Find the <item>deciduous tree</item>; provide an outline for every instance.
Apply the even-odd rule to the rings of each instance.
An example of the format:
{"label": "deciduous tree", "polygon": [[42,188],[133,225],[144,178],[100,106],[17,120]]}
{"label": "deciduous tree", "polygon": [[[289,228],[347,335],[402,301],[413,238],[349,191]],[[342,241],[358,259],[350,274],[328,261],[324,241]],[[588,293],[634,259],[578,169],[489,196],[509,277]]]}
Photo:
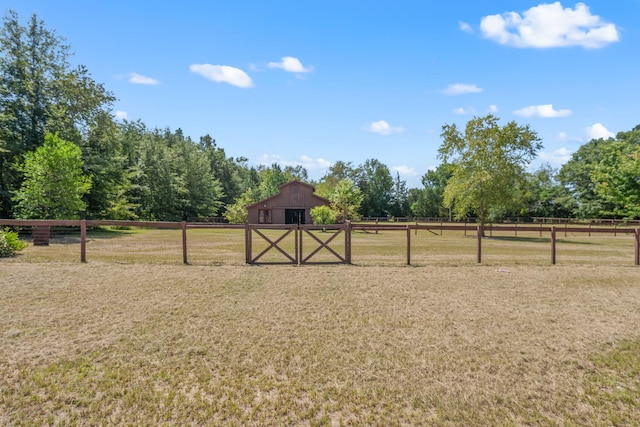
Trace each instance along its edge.
{"label": "deciduous tree", "polygon": [[17,204],[16,209],[19,216],[23,218],[36,219],[70,219],[77,218],[86,207],[86,203],[81,199],[89,190],[91,186],[91,180],[89,176],[83,174],[81,150],[76,144],[60,139],[57,135],[48,134],[45,139],[45,143],[34,151],[27,153],[23,164],[19,165],[18,170],[24,174],[25,179],[20,189],[15,193],[14,200]]}
{"label": "deciduous tree", "polygon": [[636,145],[621,139],[607,146],[600,161],[596,166],[593,172],[593,179],[595,183],[595,192],[605,200],[612,209],[602,212],[603,215],[632,219],[640,217],[640,144]]}
{"label": "deciduous tree", "polygon": [[363,196],[360,190],[351,179],[347,178],[339,181],[336,185],[333,192],[329,197],[332,209],[338,213],[338,221],[342,222],[346,220],[353,220],[359,218],[358,212],[363,199]]}
{"label": "deciduous tree", "polygon": [[443,142],[438,152],[441,159],[452,164],[453,171],[444,193],[444,206],[452,207],[457,218],[462,218],[472,213],[476,215],[481,225],[486,222],[490,209],[508,205],[513,201],[513,188],[517,188],[519,183],[524,177],[524,169],[534,157],[542,145],[538,136],[528,125],[522,127],[513,121],[501,127],[498,123],[498,118],[490,114],[484,117],[476,117],[468,122],[463,133],[455,124],[443,126],[441,135]]}

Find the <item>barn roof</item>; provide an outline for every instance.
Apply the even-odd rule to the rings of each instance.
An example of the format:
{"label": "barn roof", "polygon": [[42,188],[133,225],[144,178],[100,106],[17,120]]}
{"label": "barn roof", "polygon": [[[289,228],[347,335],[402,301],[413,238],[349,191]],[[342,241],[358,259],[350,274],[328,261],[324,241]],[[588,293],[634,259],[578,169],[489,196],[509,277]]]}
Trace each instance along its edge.
{"label": "barn roof", "polygon": [[260,204],[264,204],[264,203],[280,196],[280,193],[283,188],[291,185],[296,184],[304,186],[310,188],[313,194],[312,195],[316,198],[327,204],[331,204],[329,200],[315,194],[315,188],[311,185],[301,181],[297,180],[293,180],[279,186],[278,189],[279,193],[254,203],[247,206],[247,209],[251,208]]}

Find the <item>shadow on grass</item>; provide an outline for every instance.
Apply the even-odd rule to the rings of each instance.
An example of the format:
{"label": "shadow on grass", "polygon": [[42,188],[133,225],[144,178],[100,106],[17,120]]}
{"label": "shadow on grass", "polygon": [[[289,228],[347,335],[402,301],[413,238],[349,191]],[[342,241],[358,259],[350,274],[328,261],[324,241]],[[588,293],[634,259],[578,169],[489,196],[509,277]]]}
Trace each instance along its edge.
{"label": "shadow on grass", "polygon": [[125,227],[93,227],[87,230],[87,238],[98,238],[103,239],[116,238],[139,233],[139,231],[131,228]]}
{"label": "shadow on grass", "polygon": [[[503,236],[486,236],[485,239],[502,241],[509,242],[524,242],[545,243],[550,244],[550,238],[548,237],[536,238],[538,237],[525,237]],[[585,245],[599,245],[599,243],[597,242],[581,241],[569,240],[565,238],[557,238],[556,241],[558,243],[568,244]]]}

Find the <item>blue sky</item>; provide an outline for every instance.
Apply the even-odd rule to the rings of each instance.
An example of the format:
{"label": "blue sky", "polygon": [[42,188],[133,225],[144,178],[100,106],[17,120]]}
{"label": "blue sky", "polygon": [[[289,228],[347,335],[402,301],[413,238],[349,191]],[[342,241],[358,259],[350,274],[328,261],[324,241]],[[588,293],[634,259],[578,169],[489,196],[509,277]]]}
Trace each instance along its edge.
{"label": "blue sky", "polygon": [[17,10],[24,25],[33,12],[68,43],[75,54],[71,61],[86,66],[94,78],[117,96],[113,112],[120,118],[143,121],[148,127],[180,129],[194,140],[209,133],[230,156],[246,156],[251,164],[303,164],[314,179],[320,178],[330,164],[339,160],[359,165],[371,157],[379,160],[416,188],[423,173],[439,164],[437,156],[442,125],[456,123],[462,127],[471,118],[493,112],[504,124],[512,120],[533,127],[545,144],[533,167],[545,161],[558,168],[579,146],[595,137],[607,137],[640,125],[640,0],[595,0],[583,2],[493,1],[385,1],[327,0],[320,2],[286,1],[160,1],[0,0],[0,11]]}

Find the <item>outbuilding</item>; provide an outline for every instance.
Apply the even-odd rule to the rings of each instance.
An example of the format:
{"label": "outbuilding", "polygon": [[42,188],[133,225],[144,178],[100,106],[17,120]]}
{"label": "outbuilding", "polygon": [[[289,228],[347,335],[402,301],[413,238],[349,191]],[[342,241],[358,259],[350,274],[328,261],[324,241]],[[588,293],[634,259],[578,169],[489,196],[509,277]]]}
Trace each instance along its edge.
{"label": "outbuilding", "polygon": [[310,213],[311,208],[324,205],[329,206],[330,201],[315,194],[314,186],[295,180],[284,184],[278,188],[279,193],[270,197],[248,206],[248,223],[253,224],[312,224],[312,219]]}

